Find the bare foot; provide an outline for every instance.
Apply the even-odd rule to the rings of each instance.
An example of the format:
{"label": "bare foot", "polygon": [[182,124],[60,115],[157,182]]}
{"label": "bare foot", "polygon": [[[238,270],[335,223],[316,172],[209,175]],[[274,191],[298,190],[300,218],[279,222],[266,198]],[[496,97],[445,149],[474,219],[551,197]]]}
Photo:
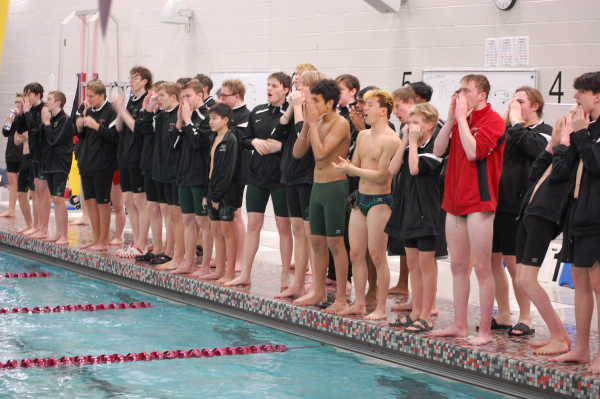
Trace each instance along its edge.
{"label": "bare foot", "polygon": [[[547,345],[552,341],[552,337],[549,337],[543,340],[531,342],[530,345],[531,348],[540,348]],[[569,348],[570,348],[572,341],[571,337],[566,333],[563,336],[564,340],[567,344]]]}
{"label": "bare foot", "polygon": [[314,291],[309,289],[307,291],[306,287],[307,287],[305,284],[305,294],[299,297],[294,301],[294,304],[296,304],[295,302],[298,301],[303,301],[308,298],[313,296],[314,295]]}
{"label": "bare foot", "polygon": [[409,288],[396,286],[397,287],[390,288],[388,292],[388,295],[409,295],[409,290],[407,289]]}
{"label": "bare foot", "polygon": [[314,292],[306,295],[294,301],[293,302],[294,305],[301,306],[316,306],[319,302],[323,302],[327,300],[326,294],[322,295],[321,296],[317,295],[316,296]]}
{"label": "bare foot", "polygon": [[218,285],[224,285],[228,282],[232,281],[234,277],[233,277],[226,275],[216,281],[215,283]]}
{"label": "bare foot", "polygon": [[42,241],[52,243],[57,241],[60,237],[59,235],[55,235],[55,236],[50,237],[42,240]]}
{"label": "bare foot", "polygon": [[30,238],[35,239],[43,240],[48,238],[49,236],[48,232],[44,232],[40,230],[34,234],[30,235]]}
{"label": "bare foot", "polygon": [[215,267],[217,266],[216,262],[216,258],[211,258],[210,263],[210,267]]}
{"label": "bare foot", "polygon": [[346,301],[341,302],[335,301],[332,305],[327,308],[322,311],[329,314],[335,314],[348,308],[349,307]]}
{"label": "bare foot", "polygon": [[390,309],[395,312],[404,311],[411,311],[413,307],[412,305],[412,301],[407,302],[393,307]]}
{"label": "bare foot", "polygon": [[207,269],[209,270],[206,270],[202,268],[199,269],[191,274],[191,277],[196,277],[200,278],[210,273],[211,273],[210,268]]}
{"label": "bare foot", "polygon": [[298,298],[304,295],[305,293],[304,288],[297,288],[293,286],[292,287],[274,296],[275,299],[292,298]]}
{"label": "bare foot", "polygon": [[241,275],[236,278],[224,284],[226,286],[230,286],[247,285],[251,285],[251,278],[246,276]]}
{"label": "bare foot", "polygon": [[175,270],[179,268],[180,261],[179,261],[172,260],[157,267],[156,266],[156,270],[160,270],[167,271]]}
{"label": "bare foot", "polygon": [[94,246],[95,244],[96,246],[96,242],[92,241],[92,242],[85,244],[81,246],[80,245],[80,249],[88,249]]}
{"label": "bare foot", "polygon": [[147,251],[153,252],[154,246],[155,245],[151,244],[147,246]]}
{"label": "bare foot", "polygon": [[291,285],[289,275],[287,276],[282,276],[281,279],[281,289],[286,289],[290,287]]}
{"label": "bare foot", "polygon": [[555,362],[563,362],[584,363],[590,363],[590,352],[584,353],[575,350],[570,352],[569,352],[559,356],[548,358],[548,361]]}
{"label": "bare foot", "polygon": [[443,330],[436,331],[432,332],[433,337],[434,336],[445,337],[467,337],[468,335],[468,330],[465,326],[465,328],[459,328],[454,325],[450,327]]}
{"label": "bare foot", "polygon": [[89,226],[89,222],[88,218],[80,218],[74,222],[70,223],[70,226]]}
{"label": "bare foot", "polygon": [[563,339],[562,341],[550,341],[548,344],[533,351],[534,354],[539,355],[554,355],[567,352],[569,351],[569,347]]}
{"label": "bare foot", "polygon": [[367,314],[366,307],[365,305],[359,305],[355,304],[343,310],[336,312],[336,315],[341,315],[339,316],[348,315],[365,315]]}
{"label": "bare foot", "polygon": [[243,269],[243,264],[240,262],[236,262],[235,267],[235,272],[241,272]]}
{"label": "bare foot", "polygon": [[491,333],[487,334],[485,334],[481,332],[479,332],[474,338],[468,341],[469,346],[470,345],[479,346],[488,344],[488,343],[492,342],[492,338]]}
{"label": "bare foot", "polygon": [[107,243],[109,244],[107,245],[114,246],[122,246],[123,244],[123,240],[120,238],[116,237]]}
{"label": "bare foot", "polygon": [[30,236],[38,232],[39,230],[40,229],[34,227],[24,232],[23,233],[24,236]]}
{"label": "bare foot", "polygon": [[600,373],[600,360],[598,359],[587,369],[588,373],[591,373],[596,374]]}
{"label": "bare foot", "polygon": [[108,249],[108,247],[105,243],[104,245],[100,244],[97,244],[89,248],[92,251],[98,252],[103,251],[107,251]]}
{"label": "bare foot", "polygon": [[376,310],[375,311],[365,316],[364,319],[369,320],[378,320],[387,319],[387,314],[385,310],[382,311]]}
{"label": "bare foot", "polygon": [[60,238],[54,243],[57,245],[68,245],[69,243],[68,238],[64,237]]}
{"label": "bare foot", "polygon": [[0,213],[0,217],[11,218],[15,218],[15,212],[6,211],[1,214]]}
{"label": "bare foot", "polygon": [[17,231],[17,234],[22,234],[26,231],[31,229],[31,225],[27,226]]}
{"label": "bare foot", "polygon": [[200,279],[207,280],[217,280],[221,279],[224,275],[224,272],[219,272],[215,271],[215,272],[201,276]]}
{"label": "bare foot", "polygon": [[170,273],[175,274],[189,274],[193,273],[196,269],[196,265],[194,263],[191,267],[188,265],[181,264],[179,268],[175,269]]}

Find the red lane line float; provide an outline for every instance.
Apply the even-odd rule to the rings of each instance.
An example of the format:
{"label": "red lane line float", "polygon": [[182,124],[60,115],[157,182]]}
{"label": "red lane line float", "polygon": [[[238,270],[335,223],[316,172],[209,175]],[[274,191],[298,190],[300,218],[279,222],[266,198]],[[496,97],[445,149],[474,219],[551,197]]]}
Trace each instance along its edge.
{"label": "red lane line float", "polygon": [[9,360],[5,363],[0,362],[0,369],[9,369],[39,367],[38,368],[78,365],[105,364],[143,361],[164,360],[183,358],[193,358],[253,354],[268,352],[275,353],[290,350],[284,345],[264,345],[260,346],[255,345],[247,347],[233,347],[209,349],[198,349],[167,351],[163,352],[155,351],[149,354],[145,352],[135,353],[130,353],[125,356],[121,354],[103,354],[99,356],[79,356],[73,357],[65,356],[58,359],[54,357],[47,358],[25,359],[20,361],[14,360]]}
{"label": "red lane line float", "polygon": [[40,274],[39,272],[29,273],[31,272],[28,272],[24,273],[7,273],[4,275],[0,274],[0,279],[5,278],[35,278],[44,277],[48,277],[51,275],[47,272],[44,272]]}
{"label": "red lane line float", "polygon": [[61,305],[53,308],[48,306],[43,307],[37,306],[33,308],[27,307],[20,308],[16,307],[12,309],[4,308],[0,309],[0,314],[17,313],[47,313],[60,312],[91,311],[105,310],[128,309],[133,309],[148,308],[152,306],[149,302],[134,302],[130,304],[124,302],[119,304],[113,303],[107,306],[106,304],[68,305],[65,306]]}

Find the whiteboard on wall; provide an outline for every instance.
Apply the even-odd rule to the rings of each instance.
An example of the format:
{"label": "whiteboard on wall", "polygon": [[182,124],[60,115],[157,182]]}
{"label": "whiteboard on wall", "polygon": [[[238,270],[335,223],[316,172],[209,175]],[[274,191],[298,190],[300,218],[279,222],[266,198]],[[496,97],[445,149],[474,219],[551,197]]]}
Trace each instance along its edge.
{"label": "whiteboard on wall", "polygon": [[245,103],[250,111],[256,106],[267,102],[267,80],[271,73],[272,72],[211,72],[210,76],[213,82],[213,95],[222,86],[222,82],[228,79],[240,79],[246,85]]}
{"label": "whiteboard on wall", "polygon": [[537,73],[535,69],[502,69],[492,70],[488,69],[480,70],[452,70],[436,69],[436,70],[423,70],[423,81],[432,86],[433,90],[433,95],[430,103],[437,108],[441,119],[446,120],[451,98],[460,87],[460,82],[463,77],[468,74],[478,74],[485,75],[488,79],[490,83],[491,89],[488,101],[496,112],[503,114],[518,87],[527,86],[537,88]]}

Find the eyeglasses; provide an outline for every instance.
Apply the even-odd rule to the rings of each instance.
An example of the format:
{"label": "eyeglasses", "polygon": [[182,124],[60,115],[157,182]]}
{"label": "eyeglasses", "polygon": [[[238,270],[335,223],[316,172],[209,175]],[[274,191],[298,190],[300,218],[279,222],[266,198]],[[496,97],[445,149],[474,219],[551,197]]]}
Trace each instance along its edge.
{"label": "eyeglasses", "polygon": [[235,96],[235,94],[226,94],[220,93],[219,96],[222,99],[224,99],[229,96]]}
{"label": "eyeglasses", "polygon": [[131,76],[130,75],[129,80],[132,81],[139,79],[141,80],[141,77],[137,75],[135,76]]}

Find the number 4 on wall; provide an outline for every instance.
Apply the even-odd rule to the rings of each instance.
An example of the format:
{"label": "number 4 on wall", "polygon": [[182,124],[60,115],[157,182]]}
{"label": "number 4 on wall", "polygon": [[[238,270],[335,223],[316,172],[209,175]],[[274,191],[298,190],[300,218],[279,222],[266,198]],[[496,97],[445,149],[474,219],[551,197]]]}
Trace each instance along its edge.
{"label": "number 4 on wall", "polygon": [[[562,71],[560,71],[556,77],[550,90],[549,93],[550,96],[558,96],[558,103],[561,103],[561,98],[564,94],[564,92],[562,92]],[[554,91],[554,90],[556,86],[558,82],[558,91]]]}

